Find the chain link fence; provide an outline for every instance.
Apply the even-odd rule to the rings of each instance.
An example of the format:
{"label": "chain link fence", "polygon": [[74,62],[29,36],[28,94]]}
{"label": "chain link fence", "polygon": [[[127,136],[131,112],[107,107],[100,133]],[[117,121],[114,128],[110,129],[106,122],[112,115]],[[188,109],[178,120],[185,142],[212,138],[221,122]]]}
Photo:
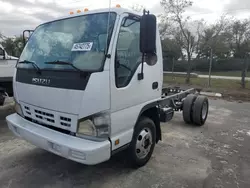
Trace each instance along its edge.
{"label": "chain link fence", "polygon": [[[218,87],[225,88],[236,89],[244,87],[247,89],[250,89],[250,68],[249,64],[250,59],[240,59],[236,58],[220,59],[213,59],[211,62],[210,59],[204,59],[192,59],[191,64],[192,69],[190,76],[190,84],[208,88]],[[164,73],[164,79],[165,83],[178,84],[186,84],[185,79],[187,75],[188,63],[186,60],[177,60],[170,58],[166,58],[168,59],[164,59],[163,67]],[[242,80],[242,74],[246,75],[245,76],[245,80]],[[244,81],[244,86],[242,81]]]}

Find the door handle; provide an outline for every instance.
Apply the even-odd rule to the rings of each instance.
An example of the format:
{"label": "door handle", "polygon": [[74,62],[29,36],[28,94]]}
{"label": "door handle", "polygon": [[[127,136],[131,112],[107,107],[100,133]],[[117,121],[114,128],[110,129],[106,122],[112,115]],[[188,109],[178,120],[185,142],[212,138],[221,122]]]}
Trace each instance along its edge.
{"label": "door handle", "polygon": [[158,82],[153,82],[152,87],[153,90],[158,89]]}

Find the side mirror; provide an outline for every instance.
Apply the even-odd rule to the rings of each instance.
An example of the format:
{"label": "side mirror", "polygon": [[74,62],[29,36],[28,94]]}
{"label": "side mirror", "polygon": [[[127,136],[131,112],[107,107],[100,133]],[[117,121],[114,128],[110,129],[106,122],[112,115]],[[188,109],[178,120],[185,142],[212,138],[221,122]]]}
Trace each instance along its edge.
{"label": "side mirror", "polygon": [[156,52],[156,26],[157,28],[156,16],[144,10],[143,16],[141,17],[140,26],[140,49],[141,53],[145,54],[150,53],[148,54],[152,54]]}

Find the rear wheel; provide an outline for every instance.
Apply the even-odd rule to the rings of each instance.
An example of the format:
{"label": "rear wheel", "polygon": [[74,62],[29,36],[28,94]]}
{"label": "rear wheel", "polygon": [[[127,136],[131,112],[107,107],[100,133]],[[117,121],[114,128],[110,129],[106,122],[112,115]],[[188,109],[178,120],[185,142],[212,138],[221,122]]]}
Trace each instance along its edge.
{"label": "rear wheel", "polygon": [[183,109],[182,113],[183,115],[183,119],[186,123],[190,124],[193,123],[192,114],[192,108],[195,100],[197,96],[193,94],[189,94],[185,99],[183,103]]}
{"label": "rear wheel", "polygon": [[200,126],[204,125],[204,124],[206,121],[208,115],[209,105],[207,97],[202,96],[198,96],[195,101],[193,107],[193,111],[192,115],[193,123]]}
{"label": "rear wheel", "polygon": [[133,137],[128,151],[130,162],[133,167],[140,167],[145,165],[149,160],[150,159],[154,149],[156,141],[156,130],[154,122],[149,118],[145,117],[141,117],[135,127]]}

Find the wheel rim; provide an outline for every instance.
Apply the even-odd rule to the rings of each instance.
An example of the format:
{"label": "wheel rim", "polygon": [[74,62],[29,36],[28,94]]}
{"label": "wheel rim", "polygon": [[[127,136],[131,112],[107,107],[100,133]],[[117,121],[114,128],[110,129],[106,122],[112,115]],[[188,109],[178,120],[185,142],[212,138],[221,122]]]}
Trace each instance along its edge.
{"label": "wheel rim", "polygon": [[135,150],[137,157],[141,159],[146,157],[150,151],[152,144],[152,134],[149,128],[144,128],[140,133],[137,138],[136,145],[136,152]]}
{"label": "wheel rim", "polygon": [[206,117],[208,109],[208,105],[207,102],[205,102],[203,103],[202,112],[202,119],[204,120]]}

